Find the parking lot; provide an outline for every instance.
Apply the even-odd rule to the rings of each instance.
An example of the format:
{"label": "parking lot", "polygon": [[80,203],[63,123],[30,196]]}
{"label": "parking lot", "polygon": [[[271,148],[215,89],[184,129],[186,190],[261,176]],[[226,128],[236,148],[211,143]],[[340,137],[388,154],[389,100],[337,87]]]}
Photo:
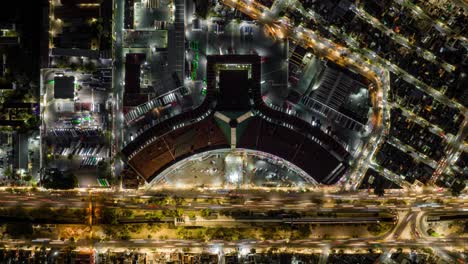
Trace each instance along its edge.
{"label": "parking lot", "polygon": [[206,56],[218,54],[224,55],[229,54],[257,54],[262,57],[262,83],[269,84],[273,84],[274,90],[287,96],[287,63],[284,63],[287,57],[287,41],[273,40],[267,35],[263,26],[251,21],[243,21],[231,20],[228,24],[225,20],[213,19],[210,20],[198,20],[199,29],[194,28],[194,21],[187,21],[188,23],[186,32],[187,48],[186,60],[189,67],[186,70],[186,77],[195,80],[203,80],[206,75]]}
{"label": "parking lot", "polygon": [[[152,29],[159,24],[154,21],[170,21],[170,5],[171,1],[165,0],[161,0],[163,1],[159,1],[159,5],[155,6],[145,5],[144,3],[140,2],[135,3],[135,11],[134,20],[136,29]],[[165,27],[161,27],[162,30]]]}
{"label": "parking lot", "polygon": [[[45,105],[44,109],[43,128],[45,138],[43,142],[47,168],[57,168],[62,171],[72,171],[77,176],[80,187],[93,186],[99,185],[96,178],[106,176],[98,173],[102,166],[108,162],[109,156],[109,140],[110,136],[109,125],[110,114],[108,109],[110,105],[109,99],[111,74],[109,69],[102,69],[92,74],[58,70],[51,70],[43,73],[44,87],[44,95],[43,100]],[[57,87],[56,82],[66,77],[73,77],[73,96],[69,98],[57,98],[59,89],[69,89],[65,87]]]}
{"label": "parking lot", "polygon": [[[285,161],[275,157],[274,158],[265,153],[244,150],[235,152],[225,149],[221,149],[198,154],[173,165],[161,174],[164,178],[163,183],[170,186],[213,186],[217,187],[236,186],[294,186],[311,185],[301,175],[299,171],[290,167],[291,164],[287,165]],[[159,184],[152,187],[161,187]]]}

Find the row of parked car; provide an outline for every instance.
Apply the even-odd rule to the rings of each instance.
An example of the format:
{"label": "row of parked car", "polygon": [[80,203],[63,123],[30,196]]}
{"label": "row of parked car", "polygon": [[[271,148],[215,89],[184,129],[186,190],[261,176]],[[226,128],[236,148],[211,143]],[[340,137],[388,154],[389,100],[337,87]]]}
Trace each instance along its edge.
{"label": "row of parked car", "polygon": [[81,144],[81,142],[78,142],[75,146],[65,147],[57,147],[55,151],[53,152],[57,155],[61,155],[66,156],[70,155],[87,156],[94,156],[99,154],[105,149],[105,145],[87,144]]}
{"label": "row of parked car", "polygon": [[87,157],[82,160],[80,166],[81,167],[96,167],[98,164],[103,158],[96,157],[94,156],[90,156],[92,157]]}
{"label": "row of parked car", "polygon": [[75,137],[73,138],[84,136],[89,137],[96,136],[100,136],[102,132],[98,129],[84,129],[64,128],[58,128],[60,129],[55,129],[49,130],[49,136],[64,137]]}

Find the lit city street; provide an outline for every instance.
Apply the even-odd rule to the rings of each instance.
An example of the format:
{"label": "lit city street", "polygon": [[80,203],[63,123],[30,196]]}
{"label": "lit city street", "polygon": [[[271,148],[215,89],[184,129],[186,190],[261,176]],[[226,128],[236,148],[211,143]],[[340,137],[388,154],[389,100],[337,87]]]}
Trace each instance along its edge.
{"label": "lit city street", "polygon": [[467,263],[468,221],[468,75],[467,1],[459,0],[44,0],[32,1],[18,0],[0,11],[0,263],[181,264],[289,264],[312,263],[329,264],[384,263],[440,264]]}

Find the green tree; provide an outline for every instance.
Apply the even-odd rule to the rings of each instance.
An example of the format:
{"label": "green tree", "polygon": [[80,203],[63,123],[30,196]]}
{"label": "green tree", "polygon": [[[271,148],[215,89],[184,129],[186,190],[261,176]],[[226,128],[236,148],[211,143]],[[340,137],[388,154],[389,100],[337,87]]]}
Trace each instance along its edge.
{"label": "green tree", "polygon": [[211,214],[211,210],[207,208],[204,208],[206,209],[202,209],[200,212],[200,215],[205,218],[210,216]]}
{"label": "green tree", "polygon": [[95,72],[96,70],[96,65],[94,63],[88,62],[90,63],[86,63],[83,68],[84,70],[85,71],[91,73]]}
{"label": "green tree", "polygon": [[124,209],[122,212],[122,216],[128,218],[134,218],[135,216],[134,211],[128,209]]}
{"label": "green tree", "polygon": [[76,63],[71,63],[69,66],[69,68],[73,71],[77,71],[79,67],[80,66]]}
{"label": "green tree", "polygon": [[379,223],[378,224],[372,223],[374,224],[369,224],[367,227],[368,232],[374,235],[378,235],[385,231],[385,226]]}
{"label": "green tree", "polygon": [[10,166],[8,166],[4,171],[4,176],[7,178],[11,178],[13,174],[13,172]]}
{"label": "green tree", "polygon": [[175,217],[182,217],[184,214],[184,210],[181,208],[177,208],[175,211]]}
{"label": "green tree", "polygon": [[110,208],[104,208],[102,211],[102,223],[107,224],[114,225],[118,224],[118,215],[116,209]]}
{"label": "green tree", "polygon": [[72,189],[78,186],[78,180],[76,176],[72,173],[70,172],[64,172],[57,170],[46,170],[44,179],[42,183],[44,188],[51,189]]}
{"label": "green tree", "polygon": [[295,232],[293,234],[293,239],[304,239],[309,238],[309,237],[311,234],[311,230],[309,225],[298,225],[294,228],[296,228]]}
{"label": "green tree", "polygon": [[31,181],[32,179],[32,175],[28,173],[29,174],[27,174],[23,177],[23,181]]}
{"label": "green tree", "polygon": [[194,219],[196,216],[195,212],[191,211],[190,210],[187,214],[190,219]]}
{"label": "green tree", "polygon": [[154,196],[149,199],[148,203],[150,204],[162,206],[167,204],[167,203],[170,198],[169,198],[165,195],[161,195],[163,196]]}
{"label": "green tree", "polygon": [[131,237],[129,233],[127,232],[123,233],[122,233],[120,237],[122,240],[129,240]]}
{"label": "green tree", "polygon": [[187,203],[185,199],[181,197],[175,196],[174,195],[173,199],[175,203],[175,205],[180,206],[186,205]]}
{"label": "green tree", "polygon": [[210,1],[208,0],[195,0],[195,12],[197,16],[201,18],[206,19],[206,18],[211,7]]}

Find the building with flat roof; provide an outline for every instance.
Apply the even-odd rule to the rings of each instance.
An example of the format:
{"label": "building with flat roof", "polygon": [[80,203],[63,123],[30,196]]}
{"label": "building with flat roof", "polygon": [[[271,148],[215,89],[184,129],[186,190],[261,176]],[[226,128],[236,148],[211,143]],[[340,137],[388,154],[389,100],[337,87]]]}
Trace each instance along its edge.
{"label": "building with flat roof", "polygon": [[[98,50],[103,47],[100,42],[106,42],[99,35],[99,31],[109,30],[110,25],[105,18],[102,17],[103,13],[102,5],[105,3],[109,7],[109,0],[61,0],[59,4],[55,4],[53,13],[54,19],[52,22],[52,27],[53,45],[55,48],[70,49],[93,50]],[[61,56],[75,56],[66,53]],[[105,49],[110,47],[104,47]]]}
{"label": "building with flat roof", "polygon": [[220,92],[218,98],[218,109],[226,111],[236,111],[249,109],[249,96],[248,89],[249,85],[248,70],[228,69],[224,69],[219,71],[219,88]]}
{"label": "building with flat roof", "polygon": [[100,52],[96,50],[83,49],[71,48],[54,48],[52,49],[51,50],[51,55],[54,56],[76,57],[84,57],[94,59],[98,59],[100,56]]}
{"label": "building with flat roof", "polygon": [[20,38],[17,33],[16,30],[16,25],[15,23],[3,22],[0,21],[0,45],[11,46],[20,44]]}
{"label": "building with flat roof", "polygon": [[141,74],[141,65],[145,62],[146,58],[146,54],[142,53],[126,53],[125,70],[125,82],[124,106],[136,106],[144,102],[147,98],[146,94],[141,94],[140,80]]}
{"label": "building with flat roof", "polygon": [[266,105],[262,98],[260,88],[261,64],[260,57],[256,55],[215,55],[207,57],[207,93],[204,101],[198,108],[165,120],[151,127],[139,135],[122,150],[125,159],[138,174],[148,182],[161,180],[157,177],[168,167],[194,154],[215,149],[249,149],[267,153],[285,160],[299,167],[317,181],[326,184],[332,184],[339,180],[346,168],[346,159],[348,155],[345,149],[330,136],[321,131],[320,127],[312,125],[301,119],[273,109]]}
{"label": "building with flat roof", "polygon": [[73,99],[74,97],[74,86],[75,78],[72,76],[66,76],[62,77],[55,77],[54,80],[54,98],[57,99]]}
{"label": "building with flat roof", "polygon": [[147,56],[143,53],[126,53],[125,70],[125,92],[135,94],[140,92],[140,74],[141,64],[143,64]]}
{"label": "building with flat roof", "polygon": [[127,29],[133,29],[134,27],[134,0],[125,0],[124,7],[124,28]]}

